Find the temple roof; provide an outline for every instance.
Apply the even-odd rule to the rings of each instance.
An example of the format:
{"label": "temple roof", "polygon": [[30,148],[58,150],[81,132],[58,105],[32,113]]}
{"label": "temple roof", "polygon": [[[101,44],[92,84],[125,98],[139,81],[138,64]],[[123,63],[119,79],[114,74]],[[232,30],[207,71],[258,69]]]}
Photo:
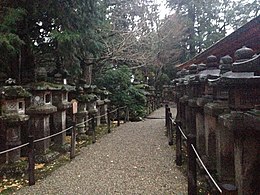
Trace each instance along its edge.
{"label": "temple roof", "polygon": [[244,46],[248,47],[253,49],[256,54],[260,54],[260,15],[259,15],[229,35],[223,38],[211,46],[207,49],[197,55],[190,60],[182,64],[176,65],[176,68],[180,69],[185,68],[193,64],[206,63],[207,56],[212,55],[213,55],[217,56],[218,60],[222,57],[226,55],[230,55],[233,59],[235,51],[239,49]]}

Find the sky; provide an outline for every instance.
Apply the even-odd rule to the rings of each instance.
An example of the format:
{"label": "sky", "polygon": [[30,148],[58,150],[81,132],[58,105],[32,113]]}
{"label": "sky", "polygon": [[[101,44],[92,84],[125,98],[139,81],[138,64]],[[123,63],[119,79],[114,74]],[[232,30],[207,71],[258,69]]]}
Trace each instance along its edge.
{"label": "sky", "polygon": [[172,11],[168,8],[167,8],[166,4],[166,0],[154,0],[154,2],[160,5],[159,10],[160,10],[159,15],[160,19],[164,19],[167,14],[168,16],[171,12]]}
{"label": "sky", "polygon": [[[160,13],[160,19],[166,18],[165,17],[165,15],[169,15],[171,12],[172,11],[168,8],[167,8],[166,4],[166,0],[154,0],[154,2],[160,5],[160,9],[159,7]],[[246,2],[251,3],[255,0],[248,0],[244,2]],[[237,1],[239,0],[235,0],[233,1]]]}

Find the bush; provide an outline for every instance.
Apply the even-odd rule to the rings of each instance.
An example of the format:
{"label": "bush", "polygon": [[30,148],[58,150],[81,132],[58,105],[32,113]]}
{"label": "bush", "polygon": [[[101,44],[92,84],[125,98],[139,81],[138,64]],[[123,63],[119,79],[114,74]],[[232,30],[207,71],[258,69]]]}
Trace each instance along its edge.
{"label": "bush", "polygon": [[143,94],[141,90],[132,85],[131,80],[131,76],[132,76],[131,72],[129,68],[125,66],[124,66],[117,69],[112,69],[107,71],[98,78],[96,82],[98,86],[101,86],[106,87],[106,89],[112,93],[108,96],[111,101],[112,106],[120,106],[118,107],[125,106],[125,105],[129,107],[130,115],[130,119],[132,120],[136,120],[146,115],[145,107],[146,99],[145,95]]}

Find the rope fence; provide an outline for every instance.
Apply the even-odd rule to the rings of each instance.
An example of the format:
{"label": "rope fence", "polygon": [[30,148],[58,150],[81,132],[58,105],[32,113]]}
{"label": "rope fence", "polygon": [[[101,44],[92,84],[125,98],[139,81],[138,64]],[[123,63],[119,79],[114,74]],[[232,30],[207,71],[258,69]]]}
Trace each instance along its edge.
{"label": "rope fence", "polygon": [[72,129],[74,127],[72,126],[59,132],[51,135],[49,136],[44,137],[36,140],[34,140],[34,143],[40,142],[54,137],[63,133],[67,131]]}
{"label": "rope fence", "polygon": [[[236,189],[233,185],[229,184],[224,184],[220,186],[216,181],[208,170],[201,158],[198,151],[196,149],[196,136],[191,134],[187,136],[184,132],[179,123],[175,121],[175,120],[172,116],[172,114],[168,105],[165,105],[165,122],[167,134],[167,135],[172,137],[167,139],[173,140],[173,132],[175,128],[176,140],[175,139],[176,144],[176,165],[181,166],[182,164],[182,140],[186,140],[187,142],[188,160],[188,193],[189,195],[196,194],[197,188],[197,175],[196,164],[200,163],[201,166],[206,173],[212,183],[217,190],[220,194],[236,194]],[[169,144],[169,145],[173,145],[170,142],[169,140]]]}
{"label": "rope fence", "polygon": [[211,180],[220,193],[222,193],[222,190],[221,189],[214,179],[211,175],[203,162],[200,157],[194,145],[192,143],[191,146],[194,152],[203,168],[204,169]]}
{"label": "rope fence", "polygon": [[[35,154],[34,149],[34,144],[43,141],[47,140],[66,132],[72,129],[71,134],[71,142],[70,157],[72,160],[75,156],[76,136],[76,128],[89,122],[91,122],[91,125],[89,126],[89,130],[92,136],[92,143],[95,143],[96,139],[95,128],[96,124],[95,123],[95,119],[103,117],[108,116],[107,119],[108,133],[112,132],[111,131],[110,123],[111,117],[110,117],[113,113],[117,112],[117,116],[118,126],[120,125],[120,110],[125,109],[126,109],[124,112],[125,118],[124,122],[128,121],[129,119],[128,107],[127,106],[123,106],[115,109],[111,111],[108,110],[107,113],[100,116],[94,116],[89,119],[82,122],[76,124],[75,119],[76,121],[75,114],[73,116],[73,125],[61,131],[51,135],[41,138],[34,140],[34,136],[30,134],[28,138],[29,142],[3,151],[0,151],[0,155],[2,155],[24,147],[28,146],[28,162],[29,166],[28,167],[29,181],[29,185],[34,185],[35,183],[35,172],[34,174],[35,166],[35,162],[34,158]],[[128,118],[128,120],[125,119]]]}
{"label": "rope fence", "polygon": [[0,152],[0,155],[10,152],[11,152],[18,149],[22,148],[29,145],[29,143],[25,143],[25,144],[20,145],[16,147],[3,151]]}

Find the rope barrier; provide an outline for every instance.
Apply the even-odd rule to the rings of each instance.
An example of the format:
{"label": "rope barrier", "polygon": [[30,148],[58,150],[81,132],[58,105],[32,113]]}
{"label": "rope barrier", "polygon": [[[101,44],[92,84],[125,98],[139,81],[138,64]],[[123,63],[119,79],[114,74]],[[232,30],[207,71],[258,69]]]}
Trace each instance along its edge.
{"label": "rope barrier", "polygon": [[[46,140],[47,139],[49,139],[65,132],[73,128],[73,126],[70,127],[59,132],[51,135],[49,136],[44,137],[36,140],[34,140],[34,144],[35,143]],[[30,144],[28,143],[21,145],[7,150],[3,151],[0,152],[0,155],[16,150],[26,146]],[[92,120],[92,119],[93,118],[89,119],[83,122],[76,124],[76,126],[78,126],[86,123]],[[119,109],[125,108],[128,106],[123,106],[125,107],[121,107],[114,110],[109,113],[111,113],[115,112]],[[100,117],[100,118],[106,116],[107,114],[107,113],[105,114],[100,116],[96,116],[95,118]]]}
{"label": "rope barrier", "polygon": [[206,167],[200,157],[193,144],[191,144],[191,146],[194,152],[201,164],[204,169],[209,177],[210,177],[211,180],[214,184],[220,193],[222,193],[222,191],[220,187],[218,185],[214,179],[211,175]]}
{"label": "rope barrier", "polygon": [[54,137],[67,131],[73,128],[73,126],[72,126],[68,128],[63,130],[64,131],[61,131],[57,133],[53,134],[49,136],[44,137],[36,140],[34,140],[34,144],[35,143],[46,140],[47,139]]}
{"label": "rope barrier", "polygon": [[170,119],[174,126],[175,124],[176,126],[176,122],[175,121],[171,116]]}
{"label": "rope barrier", "polygon": [[112,113],[113,113],[117,111],[119,109],[115,109],[112,111],[109,112]]}
{"label": "rope barrier", "polygon": [[0,155],[3,154],[16,150],[26,146],[30,144],[28,143],[26,143],[24,144],[13,148],[3,151],[0,152]]}
{"label": "rope barrier", "polygon": [[76,124],[76,128],[77,127],[90,121],[91,121],[92,118],[89,119],[80,123]]}
{"label": "rope barrier", "polygon": [[178,127],[182,135],[185,139],[186,141],[188,139],[184,132],[183,131],[179,125]]}
{"label": "rope barrier", "polygon": [[104,114],[102,115],[94,117],[96,118],[101,118],[107,115],[108,114]]}

